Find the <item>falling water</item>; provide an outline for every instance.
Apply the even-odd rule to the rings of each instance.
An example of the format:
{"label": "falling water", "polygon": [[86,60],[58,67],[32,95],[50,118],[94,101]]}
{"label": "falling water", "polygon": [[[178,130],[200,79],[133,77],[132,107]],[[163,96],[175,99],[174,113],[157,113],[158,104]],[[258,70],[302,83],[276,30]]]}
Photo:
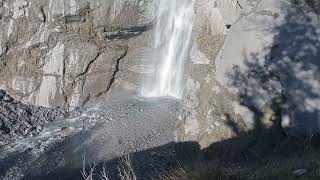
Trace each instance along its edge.
{"label": "falling water", "polygon": [[172,96],[178,98],[182,98],[183,88],[183,80],[185,60],[188,58],[188,52],[190,44],[193,24],[193,12],[194,0],[159,0],[157,19],[154,40],[154,47],[155,51],[154,55],[158,57],[152,77],[145,81],[142,90],[142,95],[146,97],[151,97]]}

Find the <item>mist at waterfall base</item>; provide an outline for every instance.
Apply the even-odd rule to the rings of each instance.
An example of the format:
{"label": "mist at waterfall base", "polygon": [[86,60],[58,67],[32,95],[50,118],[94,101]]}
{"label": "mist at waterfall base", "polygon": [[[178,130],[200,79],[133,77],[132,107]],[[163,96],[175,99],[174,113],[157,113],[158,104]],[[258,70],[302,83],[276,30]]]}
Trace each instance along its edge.
{"label": "mist at waterfall base", "polygon": [[156,60],[153,66],[151,75],[143,78],[143,85],[141,93],[142,97],[162,97],[169,96],[177,98],[181,98],[184,90],[184,72],[186,60],[188,59],[188,54],[191,40],[193,21],[193,12],[194,0],[158,0],[157,21],[154,33],[154,55]]}

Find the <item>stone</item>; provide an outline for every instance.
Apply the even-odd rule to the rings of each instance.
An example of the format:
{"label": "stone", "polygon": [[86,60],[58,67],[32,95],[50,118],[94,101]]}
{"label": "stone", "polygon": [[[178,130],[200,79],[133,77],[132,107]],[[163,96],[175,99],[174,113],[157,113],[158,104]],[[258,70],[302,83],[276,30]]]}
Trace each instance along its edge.
{"label": "stone", "polygon": [[6,96],[6,91],[1,89],[0,90],[0,95],[4,96],[5,94]]}
{"label": "stone", "polygon": [[292,172],[295,177],[300,177],[306,174],[307,172],[307,170],[305,169],[297,169]]}
{"label": "stone", "polygon": [[4,90],[0,90],[0,100],[1,100],[5,97],[6,93],[5,95],[6,92]]}
{"label": "stone", "polygon": [[3,98],[2,100],[5,102],[12,102],[14,100],[10,95],[6,94]]}
{"label": "stone", "polygon": [[152,151],[150,153],[151,156],[157,156],[158,154],[156,152]]}
{"label": "stone", "polygon": [[0,144],[2,144],[1,148],[15,141],[17,137],[23,138],[29,135],[34,136],[38,134],[43,130],[43,126],[48,123],[54,121],[63,117],[66,112],[58,108],[52,108],[36,107],[31,105],[27,105],[15,100],[8,94],[2,90],[0,94],[6,94],[4,98],[0,100]]}
{"label": "stone", "polygon": [[69,130],[71,128],[67,127],[62,127],[61,130],[63,132],[65,132]]}

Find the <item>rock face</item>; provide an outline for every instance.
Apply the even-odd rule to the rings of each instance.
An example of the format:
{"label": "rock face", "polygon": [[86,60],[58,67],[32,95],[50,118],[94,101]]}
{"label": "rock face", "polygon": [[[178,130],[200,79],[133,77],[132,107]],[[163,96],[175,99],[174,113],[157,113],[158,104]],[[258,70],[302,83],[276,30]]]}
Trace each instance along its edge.
{"label": "rock face", "polygon": [[0,90],[0,149],[13,142],[16,138],[20,137],[24,137],[30,135],[34,135],[38,134],[46,123],[51,122],[59,118],[63,118],[68,113],[64,109],[60,108],[53,109],[22,104],[22,103],[14,99],[8,94],[4,90]]}
{"label": "rock face", "polygon": [[78,1],[72,0],[15,0],[11,1],[1,0],[0,5],[0,81],[1,87],[7,90],[16,98],[30,104],[49,107],[63,106],[78,107],[83,105],[92,97],[104,95],[108,92],[114,80],[120,61],[127,55],[129,39],[134,37],[148,30],[153,21],[154,5],[153,1],[139,0],[127,0],[123,1],[117,0],[106,1],[94,0],[82,0]]}
{"label": "rock face", "polygon": [[216,68],[216,64],[215,60],[224,43],[227,33],[226,25],[231,25],[240,17],[241,8],[236,1],[231,0],[225,1],[219,1],[199,0],[196,2],[195,15],[193,45],[190,52],[190,60],[188,70],[188,77],[186,81],[186,90],[182,104],[182,108],[180,118],[182,124],[178,132],[178,139],[185,141],[198,141],[203,146],[209,145],[213,142],[229,138],[237,134],[229,126],[230,123],[239,125],[244,128],[246,128],[242,118],[233,108],[238,105],[237,100],[237,96],[231,93],[215,79]]}
{"label": "rock face", "polygon": [[182,105],[182,109],[180,119],[182,123],[178,133],[178,139],[185,141],[191,140],[198,141],[204,147],[218,141],[238,135],[242,132],[257,128],[269,128],[281,121],[284,131],[291,136],[301,137],[312,136],[320,132],[320,92],[319,63],[320,25],[316,15],[318,6],[316,1],[280,1],[276,0],[264,1],[257,0],[243,1],[230,0],[222,1],[215,1],[197,0],[196,15],[194,27],[194,43],[191,50],[186,92]]}
{"label": "rock face", "polygon": [[[181,112],[179,118],[181,124],[177,133],[177,139],[183,141],[198,141],[203,146],[207,146],[211,143],[235,136],[241,133],[260,126],[268,128],[274,125],[276,121],[280,121],[286,133],[299,137],[319,133],[320,102],[319,53],[319,24],[316,13],[319,13],[319,0],[299,0],[287,1],[271,0],[267,1],[257,0],[196,0],[193,39],[186,75],[186,89],[181,105]],[[84,106],[89,101],[94,104],[95,97],[120,97],[138,92],[142,76],[148,73],[146,67],[158,60],[151,53],[152,26],[155,16],[155,0],[78,0],[0,0],[0,87],[6,90],[17,100],[38,106],[51,107],[63,106],[67,109]],[[4,128],[3,133],[8,131]]]}

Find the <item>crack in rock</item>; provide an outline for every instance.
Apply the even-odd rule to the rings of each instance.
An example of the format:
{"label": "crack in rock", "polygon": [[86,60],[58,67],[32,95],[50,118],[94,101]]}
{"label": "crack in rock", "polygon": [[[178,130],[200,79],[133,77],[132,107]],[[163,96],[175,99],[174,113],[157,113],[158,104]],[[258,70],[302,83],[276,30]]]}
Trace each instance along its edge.
{"label": "crack in rock", "polygon": [[119,67],[120,65],[121,60],[122,60],[126,57],[128,53],[128,48],[130,47],[126,46],[125,49],[124,53],[117,59],[116,66],[114,72],[113,72],[111,77],[112,77],[105,91],[102,92],[97,94],[96,97],[100,97],[101,95],[109,93],[109,92],[113,85],[116,79],[116,75],[117,75],[120,69]]}

